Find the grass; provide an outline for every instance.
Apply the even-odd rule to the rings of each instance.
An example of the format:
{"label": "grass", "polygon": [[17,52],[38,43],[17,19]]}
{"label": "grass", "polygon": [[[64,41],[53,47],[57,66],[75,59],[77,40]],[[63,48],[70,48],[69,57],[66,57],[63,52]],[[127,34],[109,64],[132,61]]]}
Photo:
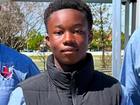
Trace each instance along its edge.
{"label": "grass", "polygon": [[111,72],[112,67],[112,63],[111,65],[112,60],[111,55],[106,55],[105,58],[105,66],[103,66],[102,60],[102,56],[98,55],[95,55],[93,56],[95,69],[96,70],[106,73],[104,74],[112,75],[112,70]]}
{"label": "grass", "polygon": [[29,56],[35,63],[41,71],[43,71],[47,68],[46,67],[47,56]]}

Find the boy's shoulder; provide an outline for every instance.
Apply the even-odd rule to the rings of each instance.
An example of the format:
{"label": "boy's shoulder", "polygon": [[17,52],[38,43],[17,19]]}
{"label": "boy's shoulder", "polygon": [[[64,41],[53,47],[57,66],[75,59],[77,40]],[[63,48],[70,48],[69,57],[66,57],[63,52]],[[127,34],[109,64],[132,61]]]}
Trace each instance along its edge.
{"label": "boy's shoulder", "polygon": [[118,80],[113,77],[109,75],[107,75],[101,72],[95,70],[93,74],[93,81],[92,79],[93,83],[92,83],[94,88],[97,88],[103,90],[107,88],[112,88],[116,87],[117,88],[121,88],[121,86]]}
{"label": "boy's shoulder", "polygon": [[47,83],[48,79],[48,75],[47,72],[43,72],[39,74],[31,77],[25,80],[18,85],[22,88],[24,88],[24,90],[34,90],[32,89],[36,90],[40,90],[43,86],[44,88],[46,84],[44,83]]}

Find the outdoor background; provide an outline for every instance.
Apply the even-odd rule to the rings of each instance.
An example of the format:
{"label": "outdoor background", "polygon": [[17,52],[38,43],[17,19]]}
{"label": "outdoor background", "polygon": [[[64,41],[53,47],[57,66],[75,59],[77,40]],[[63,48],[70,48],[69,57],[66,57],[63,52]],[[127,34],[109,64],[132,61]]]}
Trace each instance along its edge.
{"label": "outdoor background", "polygon": [[[15,49],[20,52],[30,57],[37,65],[40,69],[43,72],[46,68],[46,60],[49,54],[51,53],[47,47],[45,42],[44,41],[44,36],[46,35],[46,31],[44,25],[43,14],[49,3],[41,2],[5,2],[7,3],[0,4],[0,43],[4,43],[10,47]],[[111,69],[112,67],[112,52],[111,54],[112,48],[112,31],[111,27],[112,19],[112,5],[110,4],[96,3],[88,3],[92,11],[93,17],[93,24],[93,39],[90,45],[89,44],[89,48],[88,52],[92,53],[96,70],[99,70],[106,73],[110,75],[112,75]],[[122,47],[122,51],[124,48],[124,41],[125,39],[123,25],[122,23],[122,33],[121,37]],[[122,16],[123,14],[124,9],[122,5]],[[123,57],[123,52],[122,55]]]}

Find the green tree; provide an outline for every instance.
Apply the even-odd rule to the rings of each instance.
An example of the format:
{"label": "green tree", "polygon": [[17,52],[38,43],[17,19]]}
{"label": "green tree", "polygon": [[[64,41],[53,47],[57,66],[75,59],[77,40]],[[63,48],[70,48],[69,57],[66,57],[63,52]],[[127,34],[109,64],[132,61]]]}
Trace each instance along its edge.
{"label": "green tree", "polygon": [[[91,50],[94,49],[96,51],[101,51],[102,49],[101,43],[102,45],[101,41],[102,43],[101,38],[100,31],[98,30],[94,30],[93,32],[93,36],[94,36],[92,41],[89,46],[90,51]],[[105,34],[105,41],[104,46],[105,44],[105,50],[109,50],[110,51],[112,47],[112,36],[110,31],[110,33],[106,33],[105,31],[106,36]]]}
{"label": "green tree", "polygon": [[26,45],[27,43],[27,49],[32,50],[39,50],[40,48],[40,44],[43,42],[44,36],[42,35],[34,29],[30,32],[29,32],[27,41]]}
{"label": "green tree", "polygon": [[93,49],[96,51],[97,51],[101,50],[100,45],[100,32],[99,34],[98,30],[93,30],[93,39],[90,44],[89,47],[90,50],[94,50]]}
{"label": "green tree", "polygon": [[102,53],[102,63],[103,65],[101,66],[105,67],[105,54],[106,44],[108,44],[110,43],[107,43],[107,39],[108,35],[107,32],[108,34],[110,30],[110,26],[111,24],[110,19],[111,15],[109,11],[109,8],[110,4],[109,6],[105,4],[99,3],[99,4],[97,3],[95,4],[91,4],[91,7],[93,15],[94,30],[98,30],[97,31],[93,31],[95,37],[95,35],[98,35],[97,39],[96,39],[94,43],[94,39],[93,42],[94,44],[95,42],[95,46],[97,44],[100,46],[96,48],[101,49]]}

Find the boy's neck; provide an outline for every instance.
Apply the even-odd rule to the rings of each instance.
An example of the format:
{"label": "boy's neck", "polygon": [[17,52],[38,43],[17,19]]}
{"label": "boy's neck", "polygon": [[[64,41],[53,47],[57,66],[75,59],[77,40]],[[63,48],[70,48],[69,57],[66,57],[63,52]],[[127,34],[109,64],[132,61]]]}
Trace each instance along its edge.
{"label": "boy's neck", "polygon": [[85,59],[81,60],[75,64],[67,65],[69,64],[62,64],[58,62],[56,58],[54,58],[54,61],[55,65],[58,69],[58,70],[66,72],[72,72],[79,69],[80,65],[84,63],[83,62],[85,61]]}

